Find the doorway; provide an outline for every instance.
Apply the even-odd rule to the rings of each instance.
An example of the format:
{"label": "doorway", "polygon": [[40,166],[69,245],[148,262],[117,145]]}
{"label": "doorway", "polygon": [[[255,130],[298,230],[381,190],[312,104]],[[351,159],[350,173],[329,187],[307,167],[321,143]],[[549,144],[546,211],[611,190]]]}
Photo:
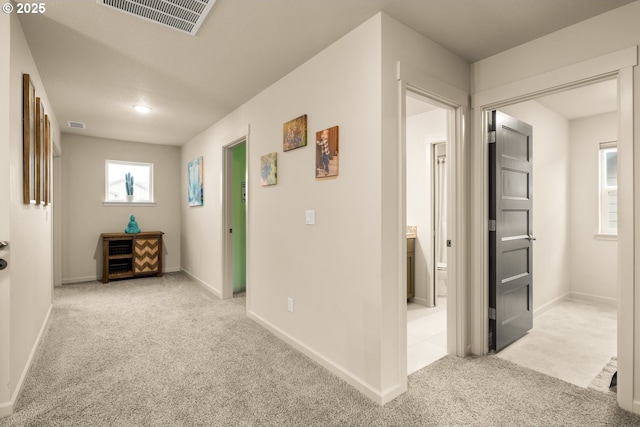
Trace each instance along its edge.
{"label": "doorway", "polygon": [[405,169],[406,189],[407,261],[407,374],[412,373],[447,355],[447,218],[447,142],[449,138],[449,110],[437,102],[419,94],[410,91],[406,92],[406,165]]}
{"label": "doorway", "polygon": [[634,194],[635,190],[633,144],[633,118],[634,68],[637,64],[637,46],[629,48],[612,52],[580,62],[568,65],[475,93],[472,98],[473,118],[473,143],[470,148],[471,178],[469,182],[472,198],[472,210],[470,244],[471,261],[470,265],[469,286],[471,305],[471,351],[476,354],[483,355],[488,353],[488,274],[487,270],[488,222],[486,201],[487,193],[486,171],[488,155],[485,112],[526,100],[590,84],[608,79],[617,78],[618,92],[618,181],[626,184],[618,189],[618,235],[616,244],[618,261],[617,272],[617,350],[618,364],[617,387],[617,400],[622,409],[634,411],[634,349],[636,345],[634,317],[636,301],[634,297],[636,254],[634,243]]}
{"label": "doorway", "polygon": [[223,147],[224,158],[223,175],[223,202],[225,234],[224,256],[223,260],[224,269],[223,298],[230,298],[234,296],[243,295],[246,289],[247,252],[247,149],[246,138],[243,138]]}
{"label": "doorway", "polygon": [[499,357],[584,387],[588,387],[617,356],[616,300],[617,296],[617,250],[614,236],[603,236],[599,229],[598,187],[600,179],[599,148],[603,142],[610,143],[618,139],[617,79],[613,78],[527,101],[500,107],[501,111],[533,125],[533,228],[525,234],[537,237],[532,244],[534,261],[530,271],[534,281],[532,302],[533,330],[498,353]]}

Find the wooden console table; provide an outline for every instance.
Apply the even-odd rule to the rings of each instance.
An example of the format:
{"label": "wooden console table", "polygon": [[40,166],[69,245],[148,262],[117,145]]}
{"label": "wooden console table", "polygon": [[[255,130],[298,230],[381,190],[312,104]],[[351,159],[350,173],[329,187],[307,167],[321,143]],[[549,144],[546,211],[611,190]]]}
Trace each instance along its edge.
{"label": "wooden console table", "polygon": [[101,233],[102,243],[103,267],[102,283],[106,283],[110,280],[152,275],[163,276],[162,261],[163,247],[162,249],[163,232],[156,231],[132,234],[124,233]]}

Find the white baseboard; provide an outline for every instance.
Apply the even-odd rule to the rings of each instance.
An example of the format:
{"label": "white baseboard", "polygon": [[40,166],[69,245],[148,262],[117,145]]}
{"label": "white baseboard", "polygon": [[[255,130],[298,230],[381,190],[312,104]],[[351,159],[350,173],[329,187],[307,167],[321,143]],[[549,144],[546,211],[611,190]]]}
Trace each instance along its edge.
{"label": "white baseboard", "polygon": [[589,302],[593,302],[613,306],[617,306],[617,299],[615,298],[599,296],[578,292],[573,291],[568,294],[570,298]]}
{"label": "white baseboard", "polygon": [[560,303],[569,297],[570,293],[571,292],[568,292],[550,301],[535,309],[534,308],[533,314],[534,318],[542,314]]}
{"label": "white baseboard", "polygon": [[184,269],[180,270],[193,280],[200,285],[206,290],[210,292],[215,296],[220,299],[222,299],[222,295],[221,291],[217,290],[213,286],[202,280],[188,271]]}
{"label": "white baseboard", "polygon": [[69,284],[81,283],[85,282],[98,281],[99,279],[97,275],[92,276],[79,277],[71,278],[63,278],[62,280],[62,285]]}
{"label": "white baseboard", "polygon": [[13,413],[13,402],[9,401],[10,402],[6,402],[0,403],[0,419],[1,419],[10,415]]}
{"label": "white baseboard", "polygon": [[413,300],[414,303],[422,305],[426,307],[428,306],[428,302],[426,298],[416,297],[414,297]]}
{"label": "white baseboard", "polygon": [[[62,285],[81,283],[95,281],[99,281],[102,279],[96,275],[94,276],[90,276],[70,278],[62,278]],[[165,268],[163,273],[171,273],[178,272],[182,271],[180,267],[172,267],[170,268]]]}
{"label": "white baseboard", "polygon": [[617,306],[617,298],[612,298],[582,293],[580,292],[570,291],[550,301],[535,309],[533,313],[534,318],[542,314],[567,299],[571,299],[613,306]]}
{"label": "white baseboard", "polygon": [[16,387],[10,401],[6,402],[0,404],[0,418],[11,415],[14,411],[14,406],[20,396],[24,382],[33,362],[33,358],[38,348],[47,326],[49,322],[53,306],[54,305],[50,305],[40,330],[37,336],[22,373],[16,385]]}
{"label": "white baseboard", "polygon": [[406,386],[402,384],[391,387],[383,391],[377,389],[356,377],[339,365],[319,354],[304,344],[300,342],[255,313],[247,310],[247,317],[255,321],[280,339],[292,347],[310,358],[352,386],[377,404],[383,405],[399,396],[406,391]]}

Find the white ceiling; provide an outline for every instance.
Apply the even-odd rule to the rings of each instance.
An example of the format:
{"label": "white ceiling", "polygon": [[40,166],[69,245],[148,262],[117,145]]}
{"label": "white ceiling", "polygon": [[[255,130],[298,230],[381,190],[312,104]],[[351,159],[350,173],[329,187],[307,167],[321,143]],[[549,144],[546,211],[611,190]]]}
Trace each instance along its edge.
{"label": "white ceiling", "polygon": [[[481,59],[631,2],[632,0],[280,0],[217,0],[195,37],[99,5],[93,0],[57,0],[47,3],[46,14],[20,15],[20,21],[62,132],[141,142],[181,145],[235,109],[377,12],[383,11],[471,62]],[[142,116],[133,112],[132,104],[143,103],[153,107],[152,113]],[[87,129],[68,129],[65,123],[70,120],[86,123]]]}
{"label": "white ceiling", "polygon": [[615,79],[551,95],[536,99],[539,102],[564,117],[570,120],[616,111],[617,111],[617,81]]}

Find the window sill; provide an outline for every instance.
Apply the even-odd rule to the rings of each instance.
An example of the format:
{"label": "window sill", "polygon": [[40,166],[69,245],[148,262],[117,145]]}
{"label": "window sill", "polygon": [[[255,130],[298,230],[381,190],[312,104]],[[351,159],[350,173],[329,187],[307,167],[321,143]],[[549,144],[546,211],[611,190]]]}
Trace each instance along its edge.
{"label": "window sill", "polygon": [[594,235],[594,239],[598,240],[609,241],[617,241],[617,235],[615,234],[606,234],[598,233]]}
{"label": "window sill", "polygon": [[103,206],[108,207],[120,206],[118,207],[127,206],[131,206],[148,207],[152,207],[156,205],[156,203],[151,201],[145,202],[140,202],[132,201],[134,202],[122,201],[103,201]]}

